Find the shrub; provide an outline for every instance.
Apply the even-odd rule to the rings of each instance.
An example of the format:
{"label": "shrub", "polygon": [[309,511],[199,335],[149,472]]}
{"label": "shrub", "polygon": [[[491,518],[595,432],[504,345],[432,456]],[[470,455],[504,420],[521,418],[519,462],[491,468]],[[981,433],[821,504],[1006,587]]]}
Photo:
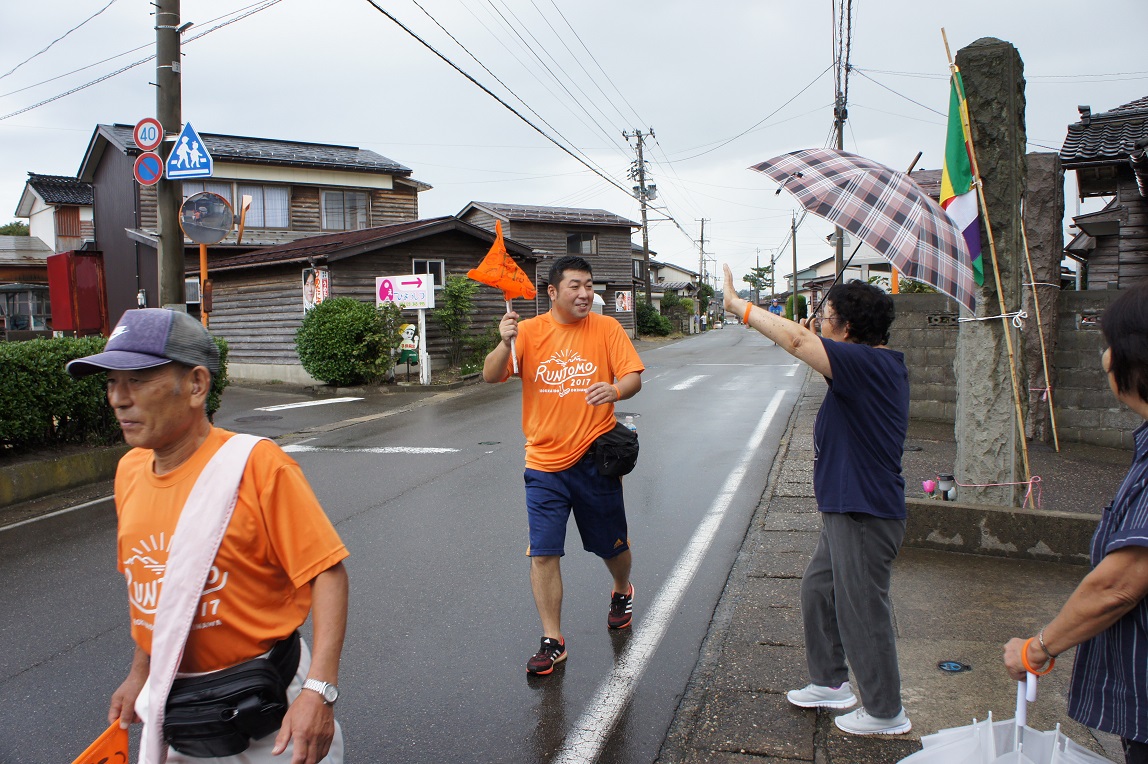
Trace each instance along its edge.
{"label": "shrub", "polygon": [[638,333],[642,335],[667,336],[672,332],[672,326],[669,319],[659,313],[657,309],[642,299],[638,299],[636,307],[636,314]]}
{"label": "shrub", "polygon": [[471,312],[474,295],[479,287],[479,283],[463,275],[453,274],[447,276],[442,290],[441,299],[443,304],[432,311],[433,316],[439,323],[450,340],[449,359],[451,366],[456,366],[461,363],[466,344],[467,332],[472,320]]}
{"label": "shrub", "polygon": [[206,403],[206,411],[209,418],[213,420],[214,413],[220,408],[222,392],[230,383],[227,372],[227,368],[229,349],[228,343],[222,338],[212,336],[219,350],[220,360],[220,370],[218,374],[213,375],[212,384]]}
{"label": "shrub", "polygon": [[347,297],[336,297],[324,301],[308,312],[296,334],[296,349],[304,369],[312,376],[324,382],[337,385],[349,385],[379,381],[393,365],[392,351],[398,344],[397,330],[393,335],[388,332],[391,311],[384,309],[377,310],[369,304]]}
{"label": "shrub", "polygon": [[[808,316],[808,310],[805,295],[796,294],[797,308],[797,320],[803,319]],[[786,302],[784,316],[794,321],[794,312],[793,310],[794,296],[790,295]]]}
{"label": "shrub", "polygon": [[490,323],[482,334],[471,336],[465,340],[467,352],[466,359],[462,364],[460,369],[463,374],[468,374],[481,371],[486,357],[501,340],[501,334],[499,330],[500,317]]}

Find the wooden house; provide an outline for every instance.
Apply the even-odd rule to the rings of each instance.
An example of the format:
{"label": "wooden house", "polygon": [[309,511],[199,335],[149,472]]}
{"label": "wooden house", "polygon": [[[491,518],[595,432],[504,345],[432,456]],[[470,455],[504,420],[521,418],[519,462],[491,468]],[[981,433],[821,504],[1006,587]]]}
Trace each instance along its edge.
{"label": "wooden house", "polygon": [[615,317],[631,335],[635,327],[633,275],[631,257],[631,233],[639,224],[604,210],[537,206],[483,202],[471,202],[457,215],[461,220],[491,231],[495,230],[495,221],[501,221],[504,235],[530,247],[537,258],[538,312],[550,310],[546,291],[546,280],[550,264],[558,257],[568,254],[582,255],[592,264],[596,294],[604,301],[603,314]]}
{"label": "wooden house", "polygon": [[[412,170],[375,152],[348,146],[201,133],[201,137],[214,162],[214,177],[181,183],[184,198],[202,191],[218,193],[234,205],[246,194],[253,198],[241,244],[236,242],[236,231],[208,250],[209,272],[213,261],[327,232],[359,230],[418,219],[418,192],[430,187],[410,177]],[[133,177],[133,163],[140,152],[134,143],[132,125],[97,125],[80,166],[79,179],[93,186],[95,249],[103,251],[109,316],[114,324],[123,312],[140,304],[156,308],[158,299],[156,186],[140,186]],[[198,270],[198,247],[186,240],[185,258],[189,267]]]}
{"label": "wooden house", "polygon": [[1092,114],[1089,106],[1080,107],[1080,121],[1068,127],[1068,134],[1059,154],[1064,170],[1075,170],[1080,197],[1111,197],[1101,211],[1075,216],[1073,220],[1078,232],[1066,247],[1067,254],[1084,265],[1083,285],[1085,289],[1127,288],[1148,279],[1148,112],[1148,96],[1099,114]]}
{"label": "wooden house", "polygon": [[[449,216],[309,237],[259,250],[219,257],[208,265],[214,288],[209,330],[229,342],[229,375],[235,379],[311,384],[315,382],[301,367],[295,348],[295,334],[304,317],[304,272],[311,269],[326,271],[327,298],[348,297],[375,304],[375,277],[414,274],[432,274],[439,291],[446,276],[465,273],[479,264],[494,242],[494,233]],[[476,294],[471,334],[482,334],[506,313],[502,293],[486,286]],[[427,312],[427,350],[432,359],[432,369],[444,366],[450,341]],[[536,277],[536,260],[530,248],[511,239],[505,239],[507,250],[532,279]],[[514,306],[524,318],[535,315],[533,302],[523,300]],[[410,323],[417,323],[417,313],[410,311]]]}
{"label": "wooden house", "polygon": [[93,208],[93,193],[92,184],[73,177],[46,175],[29,172],[27,180],[16,211],[16,217],[28,219],[30,236],[39,238],[55,253],[83,249],[86,242],[94,241]]}

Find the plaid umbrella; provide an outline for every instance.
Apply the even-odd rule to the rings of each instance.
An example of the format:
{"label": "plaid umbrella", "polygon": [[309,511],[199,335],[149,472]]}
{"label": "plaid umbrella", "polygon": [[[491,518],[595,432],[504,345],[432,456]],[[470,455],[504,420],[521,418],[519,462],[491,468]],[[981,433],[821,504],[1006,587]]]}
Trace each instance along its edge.
{"label": "plaid umbrella", "polygon": [[935,287],[973,311],[975,284],[966,243],[941,207],[906,175],[871,160],[837,149],[808,149],[778,156],[750,168],[767,175],[796,197],[804,208],[852,233],[888,260],[908,277]]}

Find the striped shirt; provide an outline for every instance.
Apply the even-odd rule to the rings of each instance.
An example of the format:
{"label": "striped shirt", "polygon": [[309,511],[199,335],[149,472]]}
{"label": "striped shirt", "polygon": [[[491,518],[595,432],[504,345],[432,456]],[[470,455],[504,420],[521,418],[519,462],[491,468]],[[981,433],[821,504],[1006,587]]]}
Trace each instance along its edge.
{"label": "striped shirt", "polygon": [[[1148,744],[1148,599],[1142,599],[1134,608],[1106,630],[1079,646],[1074,663],[1068,710],[1070,716],[1088,726],[1115,734],[1126,739]],[[1110,552],[1129,546],[1148,546],[1148,421],[1135,431],[1135,451],[1132,465],[1112,503],[1105,511],[1092,541],[1091,562],[1094,567]]]}

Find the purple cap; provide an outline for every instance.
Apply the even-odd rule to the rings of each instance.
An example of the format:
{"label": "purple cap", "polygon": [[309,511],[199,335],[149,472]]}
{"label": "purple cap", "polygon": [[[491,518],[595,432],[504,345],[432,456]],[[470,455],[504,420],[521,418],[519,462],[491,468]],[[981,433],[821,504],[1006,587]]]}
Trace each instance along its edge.
{"label": "purple cap", "polygon": [[193,367],[202,365],[214,374],[219,373],[220,363],[218,347],[205,328],[195,319],[184,312],[156,308],[126,311],[114,329],[102,353],[70,361],[66,366],[67,373],[76,378],[107,370],[131,370],[151,368],[175,361]]}

